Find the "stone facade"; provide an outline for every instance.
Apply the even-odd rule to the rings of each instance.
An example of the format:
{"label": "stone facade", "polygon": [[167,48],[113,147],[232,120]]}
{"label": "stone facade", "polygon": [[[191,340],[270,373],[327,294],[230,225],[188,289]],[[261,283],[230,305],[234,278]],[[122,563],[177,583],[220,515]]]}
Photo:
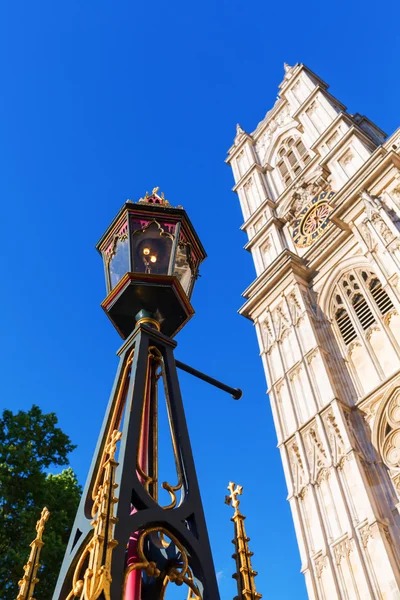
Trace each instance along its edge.
{"label": "stone facade", "polygon": [[[287,66],[276,103],[250,136],[239,127],[226,161],[232,168],[248,241],[245,247],[253,255],[257,278],[244,293],[246,301],[240,312],[254,322],[259,343],[298,542],[309,598],[317,600],[366,600],[373,599],[400,600],[400,201],[400,129],[389,138],[365,116],[346,113],[346,107],[329,93],[327,84],[302,64]],[[316,197],[329,199],[322,209],[329,212],[329,217],[311,215]],[[296,232],[309,229],[311,240],[296,238]]]}

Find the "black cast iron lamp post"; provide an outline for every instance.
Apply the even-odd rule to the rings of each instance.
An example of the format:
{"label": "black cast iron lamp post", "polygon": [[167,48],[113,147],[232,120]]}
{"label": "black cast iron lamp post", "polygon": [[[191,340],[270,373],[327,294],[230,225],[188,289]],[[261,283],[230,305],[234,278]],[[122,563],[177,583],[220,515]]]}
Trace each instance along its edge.
{"label": "black cast iron lamp post", "polygon": [[[103,257],[107,291],[102,307],[124,340],[119,352],[120,363],[93,459],[60,574],[53,600],[162,600],[168,585],[186,585],[188,599],[220,600],[176,370],[177,366],[238,398],[242,391],[226,385],[174,359],[175,335],[194,314],[190,299],[200,264],[207,255],[183,207],[173,207],[155,190],[136,203],[127,200],[96,247]],[[159,385],[163,385],[176,472],[175,481],[163,481],[158,459],[164,448],[159,448]]]}

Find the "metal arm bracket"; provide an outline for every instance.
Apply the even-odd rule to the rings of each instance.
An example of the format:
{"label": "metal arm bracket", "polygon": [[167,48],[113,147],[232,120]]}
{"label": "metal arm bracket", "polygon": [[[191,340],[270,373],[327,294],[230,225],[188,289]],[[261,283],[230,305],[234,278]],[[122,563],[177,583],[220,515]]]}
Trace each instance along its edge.
{"label": "metal arm bracket", "polygon": [[216,387],[231,394],[234,400],[239,400],[242,396],[242,390],[238,388],[234,388],[223,383],[185,364],[180,361],[176,360],[176,367]]}

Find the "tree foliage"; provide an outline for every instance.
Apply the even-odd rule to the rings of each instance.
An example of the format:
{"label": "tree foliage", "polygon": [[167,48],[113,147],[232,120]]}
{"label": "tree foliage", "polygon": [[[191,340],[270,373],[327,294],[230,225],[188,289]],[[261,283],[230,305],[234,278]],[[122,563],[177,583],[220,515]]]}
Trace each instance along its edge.
{"label": "tree foliage", "polygon": [[[15,414],[8,410],[4,411],[0,420],[0,599],[5,600],[15,600],[18,592],[18,581],[21,577],[30,551],[29,545],[36,535],[35,526],[43,507],[47,506],[51,514],[46,526],[43,538],[44,544],[40,561],[43,566],[38,575],[40,580],[35,595],[39,600],[51,600],[52,595],[75,514],[79,501],[81,490],[73,471],[68,465],[68,455],[74,448],[69,437],[58,427],[55,413],[44,414],[39,407],[34,405],[29,411],[20,411]],[[47,473],[50,468],[67,466],[61,473],[55,474]]]}

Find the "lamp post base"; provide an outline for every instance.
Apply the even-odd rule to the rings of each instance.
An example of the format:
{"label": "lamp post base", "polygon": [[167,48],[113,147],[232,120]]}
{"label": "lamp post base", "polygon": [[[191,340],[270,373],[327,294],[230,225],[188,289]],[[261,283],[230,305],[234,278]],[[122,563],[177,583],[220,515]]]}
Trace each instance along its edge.
{"label": "lamp post base", "polygon": [[[177,343],[162,333],[151,323],[142,319],[154,319],[142,311],[137,326],[119,351],[120,363],[93,459],[59,577],[53,600],[75,599],[74,591],[96,583],[103,586],[102,593],[111,600],[125,600],[130,577],[134,571],[136,590],[139,573],[141,591],[139,600],[154,600],[164,597],[166,586],[175,584],[187,586],[189,597],[205,600],[219,600],[219,594],[180,390],[173,353]],[[169,492],[171,500],[168,506],[162,506],[158,499],[158,410],[157,389],[162,380],[165,387],[165,395],[177,472],[177,484],[162,483],[162,487]],[[133,535],[135,546],[129,556],[127,548]]]}

